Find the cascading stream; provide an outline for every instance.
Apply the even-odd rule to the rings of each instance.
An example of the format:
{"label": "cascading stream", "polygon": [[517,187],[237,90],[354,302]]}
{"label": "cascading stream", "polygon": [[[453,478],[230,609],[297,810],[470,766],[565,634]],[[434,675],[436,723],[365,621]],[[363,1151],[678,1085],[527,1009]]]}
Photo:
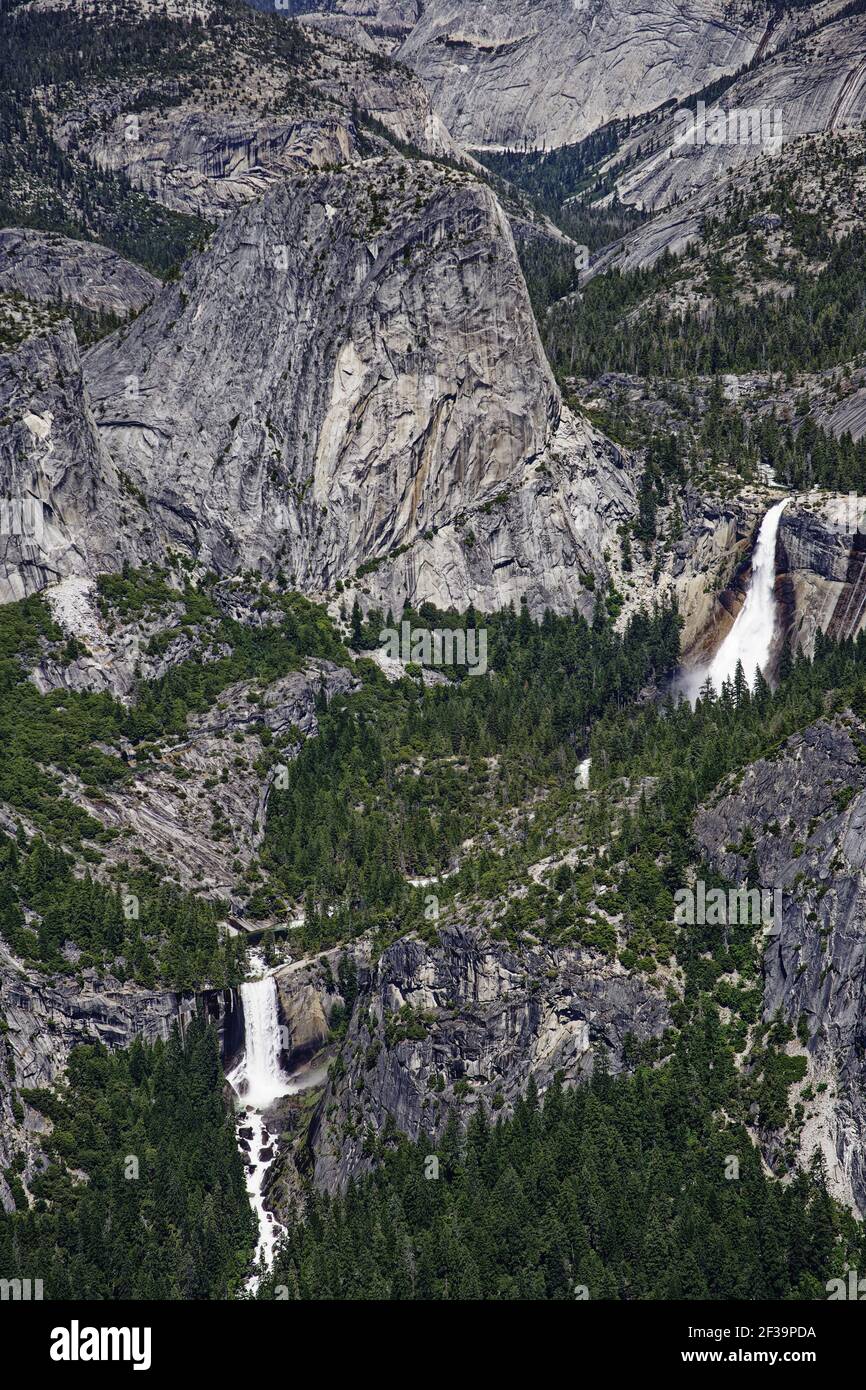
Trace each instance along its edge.
{"label": "cascading stream", "polygon": [[725,681],[733,681],[738,663],[742,665],[743,672],[750,687],[754,685],[756,669],[766,672],[776,629],[775,560],[777,536],[782,514],[790,499],[786,498],[769,509],[761,522],[752,562],[751,584],[744,603],[728,634],[711,660],[688,674],[683,683],[683,690],[693,701],[709,677],[717,694]]}
{"label": "cascading stream", "polygon": [[[281,1056],[282,1048],[276,982],[272,974],[260,979],[243,983],[239,989],[244,1015],[245,1044],[244,1053],[227,1078],[245,1106],[239,1125],[239,1140],[245,1163],[248,1192],[258,1219],[259,1235],[255,1256],[257,1263],[263,1260],[268,1268],[272,1264],[275,1244],[282,1229],[264,1205],[264,1181],[273,1156],[272,1137],[268,1129],[264,1113],[278,1098],[300,1088],[283,1071]],[[254,1275],[247,1284],[253,1292],[258,1284],[258,1277]]]}

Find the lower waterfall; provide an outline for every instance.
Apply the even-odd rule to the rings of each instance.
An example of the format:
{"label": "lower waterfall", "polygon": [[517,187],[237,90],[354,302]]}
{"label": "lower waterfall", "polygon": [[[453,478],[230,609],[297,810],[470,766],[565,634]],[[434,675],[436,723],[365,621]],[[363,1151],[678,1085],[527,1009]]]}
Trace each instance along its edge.
{"label": "lower waterfall", "polygon": [[[281,1058],[282,1046],[276,982],[272,974],[241,984],[240,991],[244,1020],[245,1044],[243,1054],[227,1077],[244,1108],[239,1115],[238,1141],[245,1164],[247,1190],[258,1219],[259,1235],[255,1255],[257,1268],[262,1261],[268,1268],[272,1264],[275,1246],[283,1229],[264,1205],[264,1185],[266,1174],[274,1155],[273,1141],[277,1137],[268,1130],[265,1112],[278,1098],[302,1089],[302,1085],[292,1081],[284,1070]],[[254,1293],[260,1278],[256,1272],[247,1283],[248,1290]]]}
{"label": "lower waterfall", "polygon": [[276,982],[272,974],[263,978],[241,984],[240,992],[244,1018],[245,1046],[241,1060],[230,1079],[248,1106],[261,1111],[280,1096],[290,1092],[291,1086],[283,1069],[281,1059],[282,1046],[279,1019]]}
{"label": "lower waterfall", "polygon": [[770,507],[762,520],[752,560],[751,583],[744,603],[728,634],[711,660],[688,673],[682,681],[682,688],[691,700],[695,700],[708,677],[718,695],[725,681],[733,681],[737,666],[740,662],[748,684],[753,687],[757,667],[764,674],[768,663],[776,628],[775,571],[776,541],[782,514],[790,499],[786,498]]}

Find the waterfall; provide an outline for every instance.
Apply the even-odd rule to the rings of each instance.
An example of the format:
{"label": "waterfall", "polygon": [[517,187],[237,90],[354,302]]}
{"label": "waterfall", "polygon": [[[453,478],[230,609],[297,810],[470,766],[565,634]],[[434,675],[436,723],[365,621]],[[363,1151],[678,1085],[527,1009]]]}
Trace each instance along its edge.
{"label": "waterfall", "polygon": [[242,1096],[245,1103],[258,1111],[264,1109],[276,1099],[291,1090],[291,1085],[283,1070],[281,1060],[281,1042],[276,983],[272,974],[262,979],[243,983],[240,988],[245,1030],[245,1049],[243,1058],[230,1079]]}
{"label": "waterfall", "polygon": [[[239,1140],[249,1146],[247,1152],[241,1151],[246,1159],[246,1180],[247,1192],[258,1220],[259,1235],[254,1257],[256,1267],[263,1263],[268,1269],[272,1266],[276,1241],[283,1233],[283,1227],[266,1207],[264,1197],[264,1181],[273,1156],[272,1140],[262,1114],[249,1107],[243,1117],[239,1132]],[[258,1271],[247,1280],[247,1290],[255,1292],[260,1281]]]}
{"label": "waterfall", "polygon": [[[255,1293],[260,1281],[262,1265],[271,1268],[277,1241],[285,1230],[266,1204],[265,1186],[267,1173],[275,1154],[281,1126],[279,1114],[271,1121],[266,1114],[279,1098],[322,1085],[327,1077],[327,1064],[309,1064],[300,1068],[290,1077],[283,1068],[281,1031],[276,980],[272,973],[239,986],[244,1019],[244,1051],[226,1078],[239,1097],[238,1145],[244,1161],[247,1191],[258,1221],[259,1237],[255,1253],[255,1270],[246,1283],[247,1292]],[[254,953],[254,967],[264,969],[264,960]]]}
{"label": "waterfall", "polygon": [[782,513],[790,499],[786,498],[769,509],[762,520],[752,560],[752,573],[750,587],[744,603],[730,630],[713,658],[707,663],[689,673],[682,685],[689,698],[695,699],[706,679],[710,677],[717,694],[726,680],[733,681],[737,666],[740,662],[749,685],[754,685],[756,667],[765,673],[776,628],[775,577],[775,559],[777,535]]}
{"label": "waterfall", "polygon": [[[245,1107],[240,1116],[238,1141],[245,1164],[247,1190],[258,1220],[259,1236],[255,1256],[257,1267],[262,1261],[267,1268],[272,1264],[275,1245],[282,1228],[265,1205],[264,1187],[266,1175],[274,1154],[273,1137],[262,1112],[272,1105],[279,1097],[299,1089],[284,1072],[281,1059],[281,1035],[276,982],[272,974],[260,979],[243,983],[240,988],[244,1019],[245,1040],[244,1053],[227,1078]],[[247,1283],[248,1291],[255,1292],[259,1282],[259,1274],[254,1274]]]}

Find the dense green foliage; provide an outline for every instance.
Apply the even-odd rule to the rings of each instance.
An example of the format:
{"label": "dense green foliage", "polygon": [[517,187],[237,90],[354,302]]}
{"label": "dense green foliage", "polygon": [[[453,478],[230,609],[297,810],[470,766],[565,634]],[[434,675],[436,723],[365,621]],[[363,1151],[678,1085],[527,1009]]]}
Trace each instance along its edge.
{"label": "dense green foliage", "polygon": [[[597,922],[588,936],[579,919],[593,893],[631,923],[625,965],[651,970],[675,951],[685,972],[685,996],[670,1001],[676,1030],[655,1045],[629,1043],[626,1058],[637,1074],[610,1079],[601,1068],[589,1088],[553,1088],[540,1108],[531,1088],[512,1118],[492,1124],[476,1109],[464,1136],[454,1117],[440,1138],[412,1144],[391,1129],[367,1142],[376,1170],[338,1199],[309,1194],[305,1222],[294,1225],[261,1297],[282,1286],[298,1298],[574,1298],[585,1288],[592,1299],[813,1298],[862,1251],[860,1228],[827,1198],[819,1166],[783,1185],[766,1178],[744,1124],[754,1118],[785,1137],[779,1164],[795,1166],[787,1092],[804,1074],[804,1060],[787,1052],[793,1029],[780,1021],[760,1027],[759,952],[750,927],[671,933],[671,893],[695,858],[689,830],[693,809],[724,774],[765,753],[825,709],[827,691],[866,710],[866,637],[836,646],[819,637],[814,661],[784,655],[779,689],[748,691],[743,677],[695,705],[634,702],[645,685],[668,674],[677,660],[678,621],[669,610],[635,618],[621,637],[611,630],[608,595],[599,594],[596,622],[506,611],[486,620],[491,673],[482,678],[451,670],[449,685],[425,687],[415,673],[390,686],[371,663],[360,663],[361,691],[317,710],[321,729],[291,765],[288,789],[273,791],[264,863],[287,896],[307,894],[306,947],[337,940],[370,925],[397,934],[420,917],[404,875],[445,868],[468,834],[480,842],[454,881],[495,897],[526,847],[518,836],[513,859],[486,852],[479,832],[535,803],[533,835],[544,836],[578,758],[589,748],[605,821],[585,816],[587,862],[536,886],[492,930],[517,939],[535,911],[547,916],[550,940],[576,940],[611,951]],[[236,1291],[252,1241],[249,1214],[227,1156],[231,1130],[212,1107],[214,1087],[188,1075],[197,1105],[190,1133],[177,1134],[172,1117],[186,1081],[166,1083],[160,1057],[137,1047],[123,1058],[76,1053],[68,1099],[38,1102],[55,1120],[49,1172],[36,1184],[37,1209],[0,1221],[0,1241],[14,1242],[13,1272],[49,1280],[50,1296],[218,1297]],[[112,893],[72,875],[65,857],[38,842],[30,849],[9,844],[3,867],[0,917],[16,948],[53,963],[69,929],[86,934],[87,961],[130,946]],[[102,588],[107,613],[173,610],[178,601],[158,576],[129,574]],[[30,658],[56,634],[39,603],[11,608],[7,649]],[[196,974],[214,969],[194,956],[214,918],[180,904],[180,966]],[[172,932],[154,934],[143,916],[140,967],[151,957],[171,961]],[[153,1185],[129,1182],[117,1168],[116,1153],[148,1156]],[[476,614],[410,614],[412,624],[476,626]],[[195,1160],[197,1180],[161,1198],[165,1162],[182,1175]],[[637,807],[625,809],[618,790],[623,779],[647,779]],[[659,441],[650,461],[660,476],[675,476],[674,454]],[[360,645],[375,643],[379,622],[354,615]],[[391,1019],[388,1046],[412,1034],[416,1021]],[[62,1171],[73,1159],[92,1179],[84,1188]],[[35,934],[20,918],[19,901],[38,914]],[[113,1245],[116,1230],[136,1256],[121,1260]],[[177,1043],[168,1045],[172,1072],[185,1063]],[[430,1155],[439,1159],[439,1179],[424,1176]],[[203,622],[220,621],[199,593]],[[725,1176],[732,1155],[741,1165],[736,1181]],[[578,921],[577,936],[562,935],[563,920]],[[718,1019],[719,1003],[733,1011],[727,1026]]]}
{"label": "dense green foliage", "polygon": [[107,835],[92,817],[60,796],[60,784],[53,770],[77,773],[87,785],[104,789],[126,776],[122,762],[96,746],[97,740],[108,741],[119,734],[124,712],[109,696],[58,691],[42,696],[26,675],[47,644],[55,645],[62,659],[71,660],[78,651],[66,645],[43,600],[33,598],[0,607],[0,745],[4,749],[0,767],[0,799],[28,816],[45,833],[77,845],[83,835],[98,841]]}
{"label": "dense green foliage", "polygon": [[[604,176],[598,176],[597,169],[629,135],[633,123],[631,117],[606,124],[577,143],[539,152],[479,152],[479,158],[492,172],[529,195],[538,207],[573,240],[593,252],[617,240],[640,225],[647,215],[638,209],[620,204],[615,193],[615,183],[626,164],[619,160]],[[560,251],[571,260],[574,252],[544,239],[521,246],[521,256],[531,289],[539,283],[540,265],[532,259],[533,251],[542,250],[550,257]],[[632,160],[652,149],[652,136],[648,135],[635,149]]]}
{"label": "dense green foliage", "polygon": [[100,1046],[83,1046],[71,1052],[67,1085],[54,1092],[26,1092],[25,1099],[53,1122],[53,1132],[42,1141],[50,1163],[32,1183],[36,1206],[9,1215],[0,1210],[0,1268],[6,1278],[42,1279],[46,1299],[213,1299],[233,1296],[242,1284],[255,1243],[256,1224],[245,1190],[243,1167],[221,1093],[224,1082],[214,1031],[194,1019],[182,1043],[178,1036],[149,1048],[136,1039],[128,1050],[110,1053]]}
{"label": "dense green foliage", "polygon": [[[97,601],[102,617],[108,618],[115,612],[122,620],[137,619],[164,614],[179,597],[178,593],[166,580],[165,571],[158,569],[135,571],[125,563],[120,573],[101,575],[97,581]],[[196,616],[212,616],[216,610],[210,603],[205,611]],[[184,596],[186,606],[189,600],[196,597],[195,591],[189,588]]]}
{"label": "dense green foliage", "polygon": [[[604,710],[619,711],[648,683],[673,671],[678,655],[679,623],[671,609],[634,617],[621,637],[612,630],[600,595],[597,622],[546,614],[541,624],[511,608],[485,619],[491,673],[484,677],[465,674],[446,685],[427,687],[410,675],[390,685],[376,668],[367,669],[364,689],[319,711],[319,737],[306,742],[288,769],[288,787],[272,791],[263,863],[291,900],[306,894],[304,944],[312,949],[373,925],[398,929],[410,895],[404,878],[445,870],[457,845],[483,827],[487,817],[523,806],[545,779],[572,776],[575,760],[586,747],[591,724]],[[422,609],[415,624],[433,628],[446,622],[432,610]],[[468,630],[478,623],[471,610],[463,621]]]}
{"label": "dense green foliage", "polygon": [[75,140],[64,149],[51,130],[54,105],[62,109],[97,83],[129,82],[130,91],[124,114],[172,106],[213,81],[214,54],[224,54],[226,68],[242,45],[292,70],[308,48],[298,26],[251,14],[239,0],[228,0],[206,21],[92,5],[86,13],[64,7],[50,12],[15,6],[0,16],[0,225],[30,226],[103,242],[165,277],[192,248],[201,245],[212,228],[201,218],[170,211],[134,188],[125,176],[98,169],[78,156]]}
{"label": "dense green foliage", "polygon": [[693,707],[686,701],[669,699],[631,711],[628,720],[604,716],[596,723],[591,740],[594,785],[602,788],[622,776],[656,778],[651,801],[647,798],[645,828],[655,825],[652,843],[670,845],[686,836],[692,810],[729,773],[775,751],[790,734],[814,721],[828,710],[828,691],[834,691],[833,707],[862,710],[866,701],[866,633],[834,645],[817,633],[814,659],[784,652],[778,687],[773,692],[760,674],[751,692],[742,670],[717,693],[709,685]]}
{"label": "dense green foliage", "polygon": [[[670,894],[686,881],[686,870],[697,858],[690,828],[695,809],[725,777],[759,758],[773,755],[788,736],[817,719],[828,710],[828,691],[834,691],[833,708],[866,711],[866,635],[835,645],[818,634],[814,659],[784,653],[778,688],[772,692],[761,676],[751,692],[741,671],[717,693],[709,685],[695,705],[672,698],[629,711],[629,718],[602,717],[594,727],[591,740],[593,785],[614,792],[620,778],[643,779],[645,789],[635,810],[623,813],[609,846],[608,859],[625,866],[619,886],[622,906],[645,923],[651,945],[654,934],[663,946],[669,941]],[[750,951],[737,965],[747,982],[756,980],[758,962]]]}
{"label": "dense green foliage", "polygon": [[[786,292],[765,292],[754,302],[735,297],[736,271],[717,254],[708,256],[704,284],[712,299],[711,312],[696,308],[673,314],[666,303],[685,273],[682,260],[665,253],[650,270],[612,271],[593,279],[580,294],[554,306],[541,324],[546,350],[557,373],[591,378],[608,370],[663,377],[755,371],[820,370],[857,358],[862,349],[866,317],[862,288],[866,267],[866,232],[857,227],[836,243],[824,229],[809,226],[809,252],[824,259],[819,268],[810,262],[788,271]],[[754,235],[746,246],[760,265],[762,240]],[[641,328],[636,332],[635,313]]]}
{"label": "dense green foliage", "polygon": [[[389,1299],[824,1299],[827,1282],[864,1258],[863,1227],[827,1197],[820,1158],[805,1172],[797,1169],[797,1116],[790,1113],[788,1092],[806,1073],[805,1057],[788,1051],[796,1032],[786,1020],[761,1024],[760,945],[750,924],[705,925],[666,938],[686,975],[683,997],[669,996],[678,1033],[657,1044],[628,1043],[625,1054],[636,1074],[609,1078],[601,1065],[588,1087],[551,1090],[540,1108],[531,1087],[510,1118],[492,1124],[477,1105],[463,1134],[454,1113],[437,1141],[423,1136],[413,1145],[391,1127],[365,1143],[375,1169],[336,1198],[310,1193],[302,1221],[293,1226],[260,1297],[287,1289],[291,1298]],[[625,810],[594,839],[619,877],[614,902],[649,937],[655,913],[671,923],[670,886],[682,884],[695,853],[689,830],[694,808],[729,771],[777,750],[782,740],[826,711],[828,690],[836,707],[866,712],[866,638],[834,645],[818,634],[815,659],[783,657],[779,688],[773,693],[762,680],[751,694],[741,672],[716,695],[709,688],[694,708],[672,701],[607,711],[592,731],[593,783],[616,806],[621,778],[647,782],[636,811]],[[767,1177],[746,1125],[755,1123],[781,1136],[775,1165],[793,1178],[786,1187]],[[566,896],[575,877],[563,867],[551,886]],[[728,1024],[720,1023],[718,1004],[732,1011]]]}
{"label": "dense green foliage", "polygon": [[204,981],[216,986],[236,985],[243,979],[246,963],[242,938],[221,940],[217,924],[225,914],[216,904],[183,894],[149,874],[127,874],[122,892],[94,881],[90,876],[76,877],[71,857],[37,837],[28,848],[7,837],[0,837],[0,935],[20,959],[45,971],[67,971],[71,964],[62,951],[66,942],[75,947],[75,969],[108,968],[119,980],[133,979],[145,988],[153,988],[159,978],[176,990],[187,990]]}
{"label": "dense green foliage", "polygon": [[[639,485],[638,512],[627,535],[642,542],[647,555],[658,532],[656,512],[659,505],[674,502],[668,521],[670,541],[682,539],[682,517],[677,508],[677,489],[689,478],[705,489],[716,489],[728,497],[736,492],[739,481],[758,483],[764,467],[772,469],[778,486],[801,493],[816,489],[866,495],[866,437],[854,442],[849,433],[832,434],[816,422],[806,390],[796,396],[794,418],[781,418],[775,410],[745,409],[725,397],[721,376],[689,386],[673,382],[647,384],[647,394],[656,406],[660,401],[668,411],[663,423],[647,406],[646,399],[627,399],[623,390],[613,392],[608,405],[588,412],[596,424],[625,447],[645,449],[644,466]],[[624,545],[624,568],[629,571],[630,541]],[[779,380],[772,390],[783,389]]]}
{"label": "dense green foliage", "polygon": [[812,266],[794,277],[791,295],[763,295],[758,307],[730,298],[731,272],[721,271],[717,283],[709,277],[719,298],[710,322],[693,310],[667,326],[663,310],[652,312],[642,320],[645,332],[638,336],[645,346],[646,370],[673,375],[684,369],[702,372],[760,370],[783,370],[795,364],[799,370],[820,370],[857,357],[862,348],[866,315],[862,289],[866,264],[866,232],[859,228],[830,248],[825,265],[816,274]]}
{"label": "dense green foliage", "polygon": [[[754,481],[760,464],[772,468],[778,481],[783,487],[802,492],[814,488],[866,494],[866,436],[855,443],[848,432],[838,437],[820,427],[809,413],[808,399],[801,399],[798,418],[792,422],[781,422],[774,413],[760,414],[756,420],[721,400],[721,391],[716,387],[710,393],[707,410],[695,435],[693,450],[713,468],[720,466],[744,479]],[[672,445],[685,471],[684,445],[680,439]]]}
{"label": "dense green foliage", "polygon": [[[784,1187],[763,1175],[759,1155],[740,1123],[724,1126],[717,1117],[737,1085],[732,1059],[714,1010],[707,1009],[683,1032],[669,1064],[612,1080],[599,1065],[589,1085],[567,1090],[555,1083],[540,1106],[532,1084],[510,1118],[491,1125],[482,1108],[476,1108],[464,1137],[453,1117],[439,1140],[411,1143],[391,1129],[373,1147],[380,1166],[341,1196],[310,1195],[304,1222],[294,1225],[259,1296],[268,1299],[280,1285],[299,1299],[754,1299],[823,1299],[827,1279],[840,1274],[862,1245],[860,1227],[827,1197],[819,1165]],[[438,1177],[431,1177],[430,1157],[438,1158]],[[732,1179],[731,1157],[739,1161],[739,1175]]]}
{"label": "dense green foliage", "polygon": [[[185,732],[188,714],[205,712],[228,685],[241,680],[256,680],[266,684],[303,665],[305,657],[315,656],[338,660],[345,659],[347,654],[325,612],[299,595],[293,594],[259,599],[261,610],[270,609],[276,620],[259,627],[223,616],[209,631],[208,653],[213,659],[205,661],[190,659],[175,666],[159,679],[140,683],[135,704],[127,717],[125,731],[133,742]],[[206,601],[194,591],[188,591],[186,626],[204,616]],[[188,609],[191,602],[197,605],[190,618]]]}
{"label": "dense green foliage", "polygon": [[588,186],[598,164],[615,152],[622,141],[629,135],[632,124],[631,118],[609,122],[580,141],[547,151],[479,151],[479,157],[486,167],[516,186],[529,192],[553,218],[568,198],[577,198]]}
{"label": "dense green foliage", "polygon": [[800,491],[817,488],[866,494],[866,435],[855,443],[848,432],[838,437],[824,430],[809,416],[804,417],[798,428],[780,424],[771,416],[765,416],[749,434],[749,442],[755,449],[760,461],[774,469],[777,477],[784,487]]}
{"label": "dense green foliage", "polygon": [[[189,713],[206,711],[231,682],[246,679],[272,680],[297,668],[308,654],[344,658],[346,653],[324,613],[299,595],[273,595],[256,601],[274,620],[259,627],[222,617],[206,590],[170,588],[163,574],[129,571],[100,581],[100,601],[106,618],[176,617],[167,634],[201,635],[214,660],[187,659],[156,681],[140,681],[135,702],[127,708],[108,695],[59,690],[41,695],[27,673],[46,651],[62,662],[80,655],[78,643],[65,641],[42,600],[34,598],[0,608],[0,799],[41,832],[27,853],[24,839],[0,838],[0,931],[9,945],[42,970],[68,970],[100,965],[148,986],[161,979],[177,988],[238,982],[244,968],[240,944],[219,940],[217,907],[162,886],[152,873],[125,871],[122,892],[75,873],[71,856],[49,847],[62,844],[86,862],[99,862],[100,848],[118,836],[62,793],[61,774],[80,779],[92,804],[126,784],[133,774],[126,747],[136,746],[140,766],[160,755],[142,741],[185,732]],[[123,892],[140,900],[138,916],[128,917],[123,910]],[[83,953],[77,962],[63,955],[65,941]],[[25,911],[37,914],[31,925],[25,925]]]}
{"label": "dense green foliage", "polygon": [[0,733],[5,755],[0,766],[0,798],[29,816],[48,835],[76,845],[83,836],[99,842],[111,837],[86,813],[59,796],[59,780],[47,769],[76,773],[89,788],[101,789],[123,782],[130,774],[126,763],[96,745],[119,746],[124,738],[134,743],[185,732],[188,714],[205,711],[229,684],[244,679],[272,680],[298,667],[309,654],[339,659],[345,652],[325,614],[299,595],[274,596],[270,603],[277,620],[259,628],[220,616],[206,593],[190,588],[183,593],[168,588],[161,577],[132,574],[102,579],[99,592],[104,611],[132,617],[178,604],[178,622],[165,633],[167,640],[212,619],[206,647],[213,660],[188,659],[159,679],[139,683],[135,703],[127,709],[108,695],[59,690],[41,696],[27,674],[46,644],[60,645],[62,659],[71,660],[81,653],[74,642],[66,644],[42,600],[34,598],[0,608]]}

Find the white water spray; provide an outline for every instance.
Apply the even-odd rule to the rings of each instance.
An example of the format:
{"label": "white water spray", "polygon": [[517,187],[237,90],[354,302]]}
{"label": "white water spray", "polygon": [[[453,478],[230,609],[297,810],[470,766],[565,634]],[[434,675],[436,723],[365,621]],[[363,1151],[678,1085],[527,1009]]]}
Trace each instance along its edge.
{"label": "white water spray", "polygon": [[[327,1078],[327,1064],[321,1061],[305,1064],[289,1076],[284,1069],[282,1057],[283,1045],[276,981],[273,974],[264,974],[261,978],[243,983],[239,990],[244,1014],[244,1051],[226,1078],[239,1097],[238,1143],[244,1161],[247,1191],[258,1220],[259,1236],[255,1253],[255,1271],[246,1282],[247,1291],[255,1294],[260,1282],[262,1265],[272,1267],[277,1242],[285,1229],[265,1204],[266,1175],[276,1153],[280,1122],[278,1113],[271,1122],[267,1113],[279,1098],[321,1086]],[[258,952],[252,952],[254,968],[265,970],[264,960]]]}
{"label": "white water spray", "polygon": [[[241,1124],[239,1137],[248,1143],[250,1149],[243,1155],[246,1159],[247,1191],[257,1217],[259,1232],[254,1258],[257,1267],[262,1261],[268,1269],[272,1266],[277,1239],[283,1233],[283,1228],[276,1220],[272,1212],[266,1209],[264,1201],[264,1182],[272,1157],[271,1137],[266,1127],[264,1117],[260,1112],[248,1109]],[[254,1293],[260,1281],[256,1272],[247,1282],[248,1289]]]}
{"label": "white water spray", "polygon": [[694,700],[709,676],[718,695],[724,681],[733,681],[737,665],[741,663],[747,682],[753,687],[757,667],[765,674],[775,633],[776,607],[774,590],[776,541],[782,513],[790,499],[786,498],[769,509],[761,522],[752,562],[751,584],[744,603],[730,630],[712,660],[688,674],[682,686],[690,699]]}
{"label": "white water spray", "polygon": [[293,1088],[283,1070],[281,1059],[281,1043],[276,982],[271,974],[262,979],[241,984],[240,990],[245,1030],[245,1049],[243,1057],[230,1079],[247,1105],[257,1110],[264,1109],[280,1096],[288,1093]]}
{"label": "white water spray", "polygon": [[[274,1249],[282,1228],[265,1206],[264,1181],[273,1156],[272,1139],[263,1112],[280,1097],[300,1088],[284,1072],[281,1057],[281,1039],[276,982],[273,975],[245,983],[239,988],[244,1018],[245,1051],[227,1078],[245,1106],[240,1118],[239,1142],[245,1163],[247,1190],[258,1219],[259,1237],[255,1254],[256,1265],[263,1261],[268,1268],[273,1264]],[[256,1273],[248,1282],[247,1288],[254,1293],[260,1280]]]}

